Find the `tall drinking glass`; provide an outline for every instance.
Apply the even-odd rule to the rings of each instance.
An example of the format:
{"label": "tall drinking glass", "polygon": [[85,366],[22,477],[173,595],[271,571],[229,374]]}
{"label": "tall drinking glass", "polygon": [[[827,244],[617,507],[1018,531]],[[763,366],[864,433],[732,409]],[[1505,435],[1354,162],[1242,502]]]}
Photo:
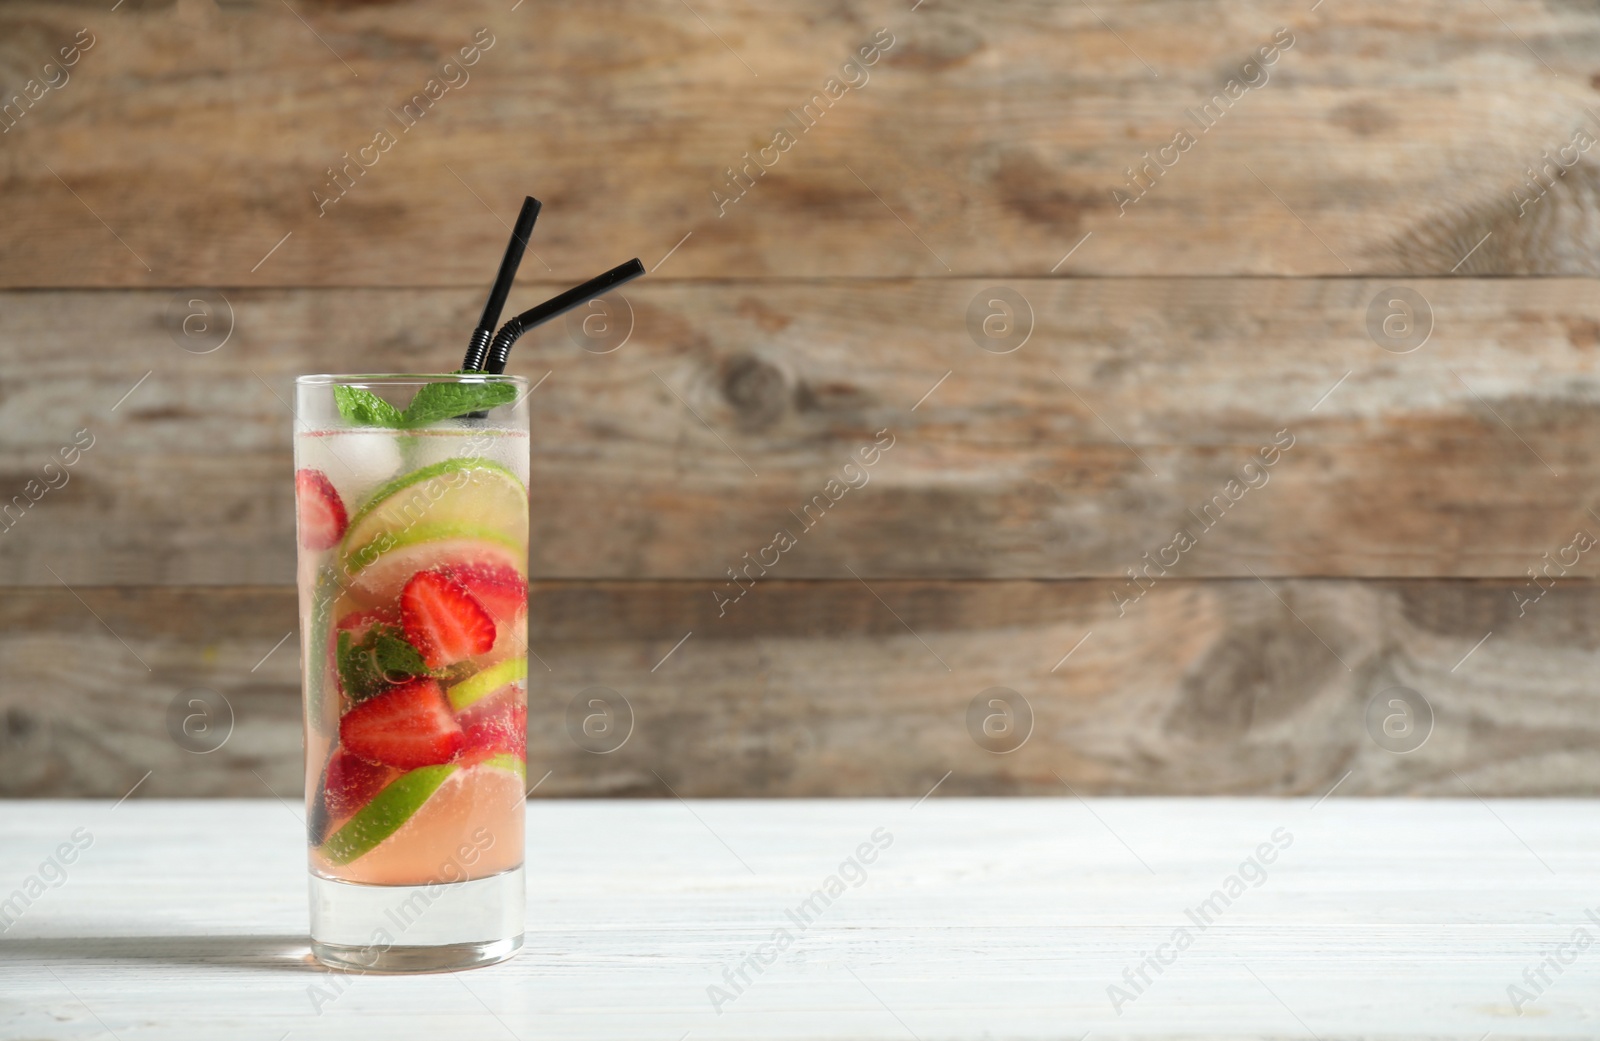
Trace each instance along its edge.
{"label": "tall drinking glass", "polygon": [[[529,441],[525,381],[517,376],[479,375],[303,376],[296,383],[295,456],[312,951],[331,966],[375,972],[439,971],[485,964],[509,957],[521,946],[524,918],[524,824]],[[502,402],[462,414],[465,403]]]}

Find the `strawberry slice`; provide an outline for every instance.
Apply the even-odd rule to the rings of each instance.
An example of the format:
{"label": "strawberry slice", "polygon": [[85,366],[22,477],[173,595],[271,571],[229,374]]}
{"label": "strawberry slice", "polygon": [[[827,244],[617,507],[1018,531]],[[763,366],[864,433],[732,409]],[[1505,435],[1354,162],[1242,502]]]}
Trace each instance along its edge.
{"label": "strawberry slice", "polygon": [[464,736],[438,683],[427,677],[396,686],[387,692],[363,701],[344,715],[340,722],[340,739],[345,750],[371,762],[406,770],[447,762],[459,752],[464,742]]}
{"label": "strawberry slice", "polygon": [[470,593],[498,620],[506,620],[526,611],[528,602],[528,587],[526,578],[510,565],[499,563],[477,562],[448,564],[436,569],[442,574],[458,583]]}
{"label": "strawberry slice", "polygon": [[339,821],[351,816],[389,783],[399,772],[391,768],[370,762],[339,747],[334,753],[328,764],[324,782],[325,802],[330,821]]}
{"label": "strawberry slice", "polygon": [[317,469],[300,469],[295,474],[298,515],[298,531],[301,544],[309,549],[324,550],[337,545],[344,534],[348,523],[348,517],[343,502],[326,474]]}
{"label": "strawberry slice", "polygon": [[401,593],[401,623],[405,637],[421,654],[428,668],[439,668],[488,651],[494,646],[496,631],[494,620],[479,601],[461,585],[437,571],[420,571],[408,581]]}

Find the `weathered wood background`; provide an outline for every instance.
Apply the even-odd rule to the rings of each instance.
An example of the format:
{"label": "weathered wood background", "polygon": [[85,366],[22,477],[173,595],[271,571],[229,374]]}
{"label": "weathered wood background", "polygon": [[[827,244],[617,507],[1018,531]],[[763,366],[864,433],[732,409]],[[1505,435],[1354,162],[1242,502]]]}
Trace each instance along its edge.
{"label": "weathered wood background", "polygon": [[[1572,549],[1577,533],[1600,538],[1600,149],[1600,7],[1574,0],[1242,3],[1236,0],[1033,2],[364,3],[128,1],[0,7],[0,220],[0,500],[11,501],[84,429],[94,438],[65,481],[0,530],[0,795],[207,795],[295,795],[300,781],[296,666],[294,632],[288,386],[299,372],[447,369],[459,354],[523,193],[546,203],[512,306],[525,305],[637,253],[654,274],[627,290],[632,334],[614,353],[582,351],[558,324],[524,340],[512,367],[544,382],[535,393],[533,649],[530,768],[540,795],[1051,793],[1591,794],[1600,793],[1600,552]],[[720,615],[713,593],[882,429],[895,444],[766,577]],[[893,45],[721,215],[712,194],[881,29]],[[1142,595],[1130,579],[1276,438],[1294,441]],[[567,706],[598,686],[632,706],[632,736],[609,755],[582,749],[567,736]],[[226,697],[235,723],[220,750],[190,753],[167,735],[168,703],[196,688]],[[968,730],[968,704],[991,687],[1008,687],[1032,709],[1028,741],[1007,755],[983,748]],[[1370,735],[1367,706],[1402,686],[1432,705],[1432,735],[1414,752],[1388,752]],[[1380,326],[1397,288],[1421,294],[1431,335],[1408,354]],[[1112,194],[1182,128],[1196,139],[1133,203]],[[1030,335],[1014,352],[980,330],[987,301],[1004,297]],[[217,304],[225,344],[176,329],[193,298]],[[1190,118],[1233,78],[1253,83],[1209,131]],[[329,176],[386,129],[394,143],[340,187]],[[409,130],[399,113],[432,79],[447,89]],[[1265,69],[1245,65],[1283,29],[1292,40]],[[470,67],[445,66],[475,39],[490,42]]]}

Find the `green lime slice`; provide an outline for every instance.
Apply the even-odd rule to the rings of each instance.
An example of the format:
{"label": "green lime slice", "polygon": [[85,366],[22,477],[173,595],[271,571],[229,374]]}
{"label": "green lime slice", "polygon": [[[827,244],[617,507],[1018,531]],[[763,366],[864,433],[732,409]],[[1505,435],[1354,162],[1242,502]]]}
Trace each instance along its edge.
{"label": "green lime slice", "polygon": [[528,493],[516,474],[498,463],[477,457],[452,458],[402,475],[378,489],[354,515],[339,548],[339,560],[347,575],[354,575],[371,566],[379,556],[395,548],[441,538],[455,537],[471,532],[487,532],[503,542],[526,545],[528,523]]}
{"label": "green lime slice", "polygon": [[[411,486],[464,471],[481,470],[497,473],[501,478],[526,494],[520,481],[514,473],[501,464],[482,457],[455,457],[431,464],[398,476],[377,489],[355,513],[350,522],[350,531],[354,531],[361,522],[401,491]],[[346,543],[351,541],[347,532]]]}
{"label": "green lime slice", "polygon": [[397,778],[381,791],[365,806],[357,812],[322,845],[320,852],[331,863],[338,865],[347,864],[366,853],[397,831],[459,767],[450,764],[418,768]]}
{"label": "green lime slice", "polygon": [[447,692],[453,711],[462,712],[487,696],[513,683],[527,678],[527,661],[524,656],[505,660],[484,669],[449,688]]}
{"label": "green lime slice", "polygon": [[486,768],[504,770],[514,773],[521,779],[526,780],[526,766],[524,760],[513,754],[503,753],[485,759],[476,765],[479,768]]}

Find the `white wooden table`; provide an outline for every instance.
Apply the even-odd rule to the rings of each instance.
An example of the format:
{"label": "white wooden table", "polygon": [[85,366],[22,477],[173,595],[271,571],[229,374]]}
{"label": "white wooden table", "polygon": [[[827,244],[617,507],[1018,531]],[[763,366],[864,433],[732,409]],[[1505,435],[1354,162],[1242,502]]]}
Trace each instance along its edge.
{"label": "white wooden table", "polygon": [[[944,1039],[1217,1036],[1260,1038],[1597,1036],[1600,1032],[1600,946],[1560,948],[1579,929],[1600,940],[1600,802],[1519,801],[939,799],[923,800],[530,803],[528,945],[514,962],[467,973],[413,977],[333,975],[307,962],[304,860],[296,814],[276,801],[0,802],[0,899],[25,882],[77,828],[94,842],[0,934],[0,1038],[400,1039],[601,1037],[661,1040],[728,1037]],[[894,839],[861,880],[802,928],[787,916],[878,828]],[[1196,909],[1273,834],[1290,844],[1203,931],[1185,911]],[[795,941],[717,1009],[708,990],[782,927]],[[1117,1012],[1107,990],[1150,953],[1172,961]],[[1186,925],[1192,946],[1158,948]]]}

